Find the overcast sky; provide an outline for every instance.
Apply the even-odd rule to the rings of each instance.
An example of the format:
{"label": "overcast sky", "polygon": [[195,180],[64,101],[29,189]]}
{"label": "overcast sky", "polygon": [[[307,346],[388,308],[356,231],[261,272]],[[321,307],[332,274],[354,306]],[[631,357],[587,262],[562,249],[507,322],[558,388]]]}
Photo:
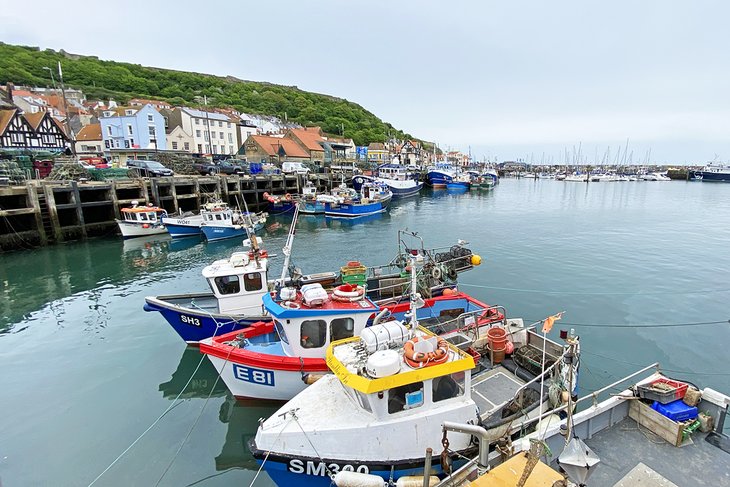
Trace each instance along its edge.
{"label": "overcast sky", "polygon": [[307,90],[335,95],[357,102],[385,120],[419,138],[437,141],[441,147],[468,150],[478,157],[563,161],[564,150],[582,145],[582,154],[601,157],[609,144],[613,155],[628,139],[634,162],[642,161],[650,147],[654,162],[699,163],[715,158],[730,160],[730,2],[657,0],[487,1],[276,0],[235,2],[222,0],[159,2],[128,0],[120,4],[74,0],[9,2],[0,9],[0,40],[97,56],[101,58],[292,85]]}

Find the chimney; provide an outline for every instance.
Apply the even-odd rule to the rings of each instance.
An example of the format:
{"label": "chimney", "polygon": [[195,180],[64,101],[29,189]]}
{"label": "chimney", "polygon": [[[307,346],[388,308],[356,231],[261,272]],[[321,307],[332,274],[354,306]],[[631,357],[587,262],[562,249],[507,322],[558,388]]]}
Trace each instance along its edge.
{"label": "chimney", "polygon": [[11,104],[13,104],[13,99],[12,95],[14,87],[13,83],[7,81],[6,86],[5,97],[7,101]]}

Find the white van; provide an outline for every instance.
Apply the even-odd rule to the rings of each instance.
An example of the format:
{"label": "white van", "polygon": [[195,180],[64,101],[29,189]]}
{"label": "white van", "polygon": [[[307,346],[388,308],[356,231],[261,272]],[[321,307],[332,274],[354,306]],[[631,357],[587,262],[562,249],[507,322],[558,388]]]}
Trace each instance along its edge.
{"label": "white van", "polygon": [[282,172],[285,174],[308,174],[311,170],[305,166],[300,162],[282,162]]}

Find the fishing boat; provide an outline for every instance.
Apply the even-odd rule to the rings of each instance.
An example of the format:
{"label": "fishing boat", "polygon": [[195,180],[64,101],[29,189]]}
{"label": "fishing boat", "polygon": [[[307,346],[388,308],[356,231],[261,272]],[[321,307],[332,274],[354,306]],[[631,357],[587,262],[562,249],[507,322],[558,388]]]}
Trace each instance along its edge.
{"label": "fishing boat", "polygon": [[730,182],[730,164],[711,162],[701,169],[697,170],[689,170],[689,176],[690,180],[693,180],[709,182]]}
{"label": "fishing boat", "polygon": [[264,192],[263,196],[264,200],[269,202],[268,210],[274,214],[280,214],[292,212],[297,205],[297,199],[292,195],[288,193],[278,196],[269,194],[268,192]]}
{"label": "fishing boat", "polygon": [[465,190],[469,190],[471,183],[472,179],[471,175],[467,172],[457,172],[451,180],[446,183],[446,188],[449,190],[455,190],[460,191]]}
{"label": "fishing boat", "polygon": [[[157,295],[145,297],[144,311],[159,312],[185,342],[194,346],[204,339],[243,329],[258,321],[270,321],[271,317],[265,311],[262,300],[264,294],[275,290],[277,281],[269,275],[268,253],[261,249],[260,237],[243,242],[249,250],[245,257],[234,254],[228,259],[221,259],[203,269],[202,274],[208,289],[194,293]],[[402,302],[410,281],[405,270],[408,265],[408,256],[415,251],[424,257],[425,262],[418,275],[418,291],[427,298],[439,296],[456,285],[459,274],[481,264],[481,257],[470,250],[467,242],[460,240],[453,246],[441,248],[425,248],[423,238],[415,232],[398,231],[398,253],[385,265],[366,266],[354,261],[348,262],[336,272],[324,272],[305,274],[297,267],[290,263],[297,213],[295,214],[284,249],[285,260],[279,280],[285,286],[299,289],[307,284],[320,283],[327,289],[344,284],[364,285],[368,299],[382,305]],[[255,277],[252,273],[261,273],[265,287],[240,285]],[[226,284],[239,282],[237,293],[235,286],[231,288]]]}
{"label": "fishing boat", "polygon": [[426,183],[431,187],[436,189],[441,188],[446,188],[448,183],[452,181],[455,176],[455,172],[451,165],[443,162],[438,162],[433,167],[429,168],[426,177]]}
{"label": "fishing boat", "polygon": [[122,220],[115,220],[124,239],[154,235],[167,233],[163,221],[167,214],[165,209],[150,204],[146,206],[140,206],[138,201],[132,201],[132,207],[121,209]]}
{"label": "fishing boat", "polygon": [[392,193],[394,198],[401,198],[411,196],[417,194],[423,188],[423,183],[418,180],[418,173],[410,170],[405,166],[399,164],[397,158],[391,163],[383,164],[377,168],[373,176],[359,175],[354,176],[352,180],[353,187],[359,192],[362,186],[366,181],[373,182],[379,182],[387,185]]}
{"label": "fishing boat", "polygon": [[[434,334],[419,325],[414,312],[409,320],[375,324],[365,330],[369,333],[330,343],[325,360],[333,373],[325,375],[301,392],[261,424],[249,446],[253,455],[277,485],[327,486],[342,472],[368,474],[374,480],[397,482],[400,478],[420,474],[424,468],[426,448],[437,450],[443,440],[442,423],[450,421],[482,426],[493,439],[513,434],[533,423],[541,410],[553,409],[548,404],[550,394],[543,391],[537,379],[547,377],[557,401],[573,392],[562,386],[568,374],[577,377],[578,340],[571,336],[564,346],[539,336],[518,320],[507,320],[482,327],[473,324],[472,333]],[[486,342],[491,331],[493,336],[513,336],[513,352],[508,359],[492,353],[488,359],[471,346],[480,340]],[[457,465],[477,450],[470,435],[463,435],[449,440],[445,461]],[[437,463],[432,471],[438,475],[444,471]]]}
{"label": "fishing boat", "polygon": [[365,182],[361,187],[360,193],[352,196],[328,195],[324,195],[318,196],[318,200],[324,203],[325,207],[325,215],[329,217],[344,218],[356,218],[375,214],[385,212],[391,200],[393,195],[386,185],[376,182]]}
{"label": "fishing boat", "polygon": [[[201,228],[203,221],[203,213],[202,211],[197,214],[190,212],[181,213],[183,214],[163,216],[162,221],[171,237],[173,238],[198,237],[202,235]],[[212,202],[207,204],[202,208],[206,211],[210,212],[219,211],[215,208],[225,209],[227,205],[221,202]]]}
{"label": "fishing boat", "polygon": [[[324,352],[332,341],[368,334],[372,315],[377,315],[374,324],[383,318],[383,313],[403,320],[409,310],[409,304],[391,302],[381,308],[366,297],[364,287],[345,284],[337,287],[328,292],[319,284],[310,284],[299,289],[287,288],[263,297],[264,308],[274,321],[256,323],[244,330],[217,336],[200,344],[200,351],[207,355],[234,396],[241,399],[249,398],[279,400],[289,400],[322,375],[328,372]],[[491,307],[465,294],[456,292],[429,299],[416,313],[420,322],[438,332],[460,330],[467,326],[459,317],[466,314],[481,325],[504,319],[499,307]]]}
{"label": "fishing boat", "polygon": [[488,177],[493,179],[494,185],[497,185],[499,182],[499,175],[497,169],[493,167],[489,167],[491,168],[487,168],[482,174],[482,177]]}
{"label": "fishing boat", "polygon": [[[658,363],[654,363],[553,411],[545,412],[541,423],[534,431],[515,439],[507,438],[498,442],[481,441],[478,453],[463,466],[452,471],[435,487],[457,487],[497,485],[518,485],[519,479],[529,473],[530,481],[545,480],[541,485],[551,485],[568,480],[574,485],[616,486],[661,485],[673,486],[698,485],[730,485],[727,468],[730,451],[730,437],[723,431],[730,403],[730,396],[709,387],[699,389],[685,381],[674,379],[661,372]],[[462,423],[443,423],[443,431],[448,443],[465,434],[481,438],[485,433],[483,427]],[[540,457],[549,459],[545,464]],[[368,479],[361,475],[358,480]]]}
{"label": "fishing boat", "polygon": [[202,233],[206,240],[210,242],[220,240],[234,238],[239,238],[247,236],[247,230],[246,228],[249,223],[254,232],[260,230],[265,224],[268,214],[263,212],[256,214],[234,210],[228,207],[213,207],[215,208],[201,210],[203,221],[200,228]]}
{"label": "fishing boat", "polygon": [[301,195],[297,204],[298,204],[300,214],[311,215],[319,215],[325,213],[325,203],[317,200],[317,188],[310,182],[307,183],[301,190]]}

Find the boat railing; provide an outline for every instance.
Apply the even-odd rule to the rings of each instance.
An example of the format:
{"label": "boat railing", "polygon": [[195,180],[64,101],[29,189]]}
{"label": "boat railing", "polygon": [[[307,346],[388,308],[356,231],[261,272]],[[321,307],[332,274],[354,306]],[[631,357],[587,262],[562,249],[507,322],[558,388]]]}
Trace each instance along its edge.
{"label": "boat railing", "polygon": [[496,311],[491,316],[500,316],[501,312],[501,319],[489,323],[490,327],[500,323],[504,325],[506,318],[506,310],[501,304],[473,311],[465,312],[456,317],[456,318],[425,327],[431,331],[438,328],[439,334],[448,333],[454,331],[468,331],[472,330],[476,331],[481,326],[479,322],[481,318],[490,316],[489,311]]}

